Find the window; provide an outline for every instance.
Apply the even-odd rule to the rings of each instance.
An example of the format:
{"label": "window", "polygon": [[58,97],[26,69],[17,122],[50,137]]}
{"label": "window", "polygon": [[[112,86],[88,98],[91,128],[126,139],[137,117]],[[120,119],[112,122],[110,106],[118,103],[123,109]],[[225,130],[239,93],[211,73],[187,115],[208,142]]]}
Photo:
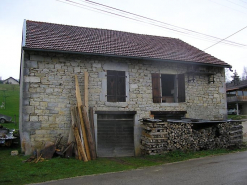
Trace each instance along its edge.
{"label": "window", "polygon": [[119,71],[107,70],[107,102],[126,102],[126,80],[125,71]]}
{"label": "window", "polygon": [[166,103],[185,102],[185,85],[184,74],[172,75],[174,74],[165,74],[153,73],[152,75],[152,79],[153,99],[153,103],[162,103],[160,102]]}

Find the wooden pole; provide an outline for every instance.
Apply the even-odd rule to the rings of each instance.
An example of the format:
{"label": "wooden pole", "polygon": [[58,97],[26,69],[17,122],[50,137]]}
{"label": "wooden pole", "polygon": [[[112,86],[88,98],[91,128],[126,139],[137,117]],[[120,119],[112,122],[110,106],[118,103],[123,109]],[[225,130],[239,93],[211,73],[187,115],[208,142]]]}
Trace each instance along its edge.
{"label": "wooden pole", "polygon": [[82,105],[83,117],[84,121],[86,130],[87,132],[88,140],[90,151],[91,157],[93,160],[96,159],[96,151],[94,141],[92,136],[91,129],[90,125],[89,118],[86,111],[86,106],[83,107]]}
{"label": "wooden pole", "polygon": [[85,162],[88,161],[85,151],[82,140],[81,140],[78,128],[76,126],[76,120],[75,116],[76,117],[75,113],[76,109],[75,108],[71,108],[72,125],[73,131],[74,129],[74,134],[76,142],[78,156],[79,160],[83,159]]}
{"label": "wooden pole", "polygon": [[88,106],[88,93],[89,95],[88,88],[88,82],[89,78],[88,73],[86,70],[84,73],[84,103],[86,107],[86,111],[88,115],[89,104]]}
{"label": "wooden pole", "polygon": [[74,133],[77,144],[77,145],[79,160],[83,159],[85,162],[88,161],[87,158],[85,151],[80,140],[78,128],[76,127],[74,127]]}
{"label": "wooden pole", "polygon": [[77,75],[75,75],[75,79],[76,93],[77,102],[79,115],[80,117],[81,128],[82,130],[83,138],[85,146],[86,153],[88,160],[91,160],[90,152],[89,148],[88,143],[86,132],[83,119],[82,112],[81,108],[82,104],[81,98],[79,85]]}
{"label": "wooden pole", "polygon": [[73,109],[71,106],[71,125],[69,134],[67,146],[68,146],[66,152],[65,150],[66,154],[65,152],[65,157],[72,157],[73,150],[73,146],[75,146],[71,144],[75,142],[75,138],[73,130],[74,120],[74,116],[72,114],[72,109]]}
{"label": "wooden pole", "polygon": [[[96,145],[95,134],[94,119],[94,114],[93,116],[94,112],[93,107],[90,107],[89,110],[89,119],[91,131],[93,139],[95,150],[96,152]],[[96,155],[97,157],[97,154]]]}

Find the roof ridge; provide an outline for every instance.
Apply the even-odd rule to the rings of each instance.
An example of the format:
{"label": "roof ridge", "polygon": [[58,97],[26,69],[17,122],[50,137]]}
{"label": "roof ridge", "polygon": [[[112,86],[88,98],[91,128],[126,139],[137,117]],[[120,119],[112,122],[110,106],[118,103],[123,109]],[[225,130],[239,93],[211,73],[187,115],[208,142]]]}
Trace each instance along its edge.
{"label": "roof ridge", "polygon": [[38,23],[42,23],[54,25],[66,26],[73,27],[88,29],[100,30],[111,31],[115,32],[126,33],[138,35],[147,36],[157,37],[161,38],[174,39],[180,40],[179,38],[167,37],[158,35],[154,35],[148,34],[137,33],[126,31],[117,30],[102,28],[88,27],[80,26],[65,24],[53,23],[49,22],[37,21],[29,20],[25,20],[28,22]]}

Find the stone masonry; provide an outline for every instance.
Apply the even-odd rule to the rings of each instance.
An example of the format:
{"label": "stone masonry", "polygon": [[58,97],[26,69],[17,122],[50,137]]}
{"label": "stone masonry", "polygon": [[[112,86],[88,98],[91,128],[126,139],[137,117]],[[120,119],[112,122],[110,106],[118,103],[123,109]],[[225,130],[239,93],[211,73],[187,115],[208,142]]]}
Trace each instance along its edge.
{"label": "stone masonry", "polygon": [[[20,115],[20,128],[22,144],[22,149],[26,154],[30,154],[34,149],[39,147],[46,141],[54,141],[56,135],[62,134],[65,143],[67,139],[69,130],[71,124],[70,107],[76,104],[74,76],[76,74],[79,80],[82,98],[84,90],[84,71],[88,71],[89,75],[89,106],[94,108],[95,111],[137,111],[135,118],[135,141],[136,155],[140,154],[140,144],[141,131],[139,118],[150,116],[150,111],[187,111],[186,117],[190,117],[211,120],[224,119],[226,115],[226,99],[224,79],[224,68],[215,68],[215,83],[208,83],[208,76],[195,76],[194,82],[188,82],[186,74],[185,83],[186,103],[153,103],[152,96],[152,84],[151,73],[172,74],[186,73],[187,68],[186,64],[168,63],[154,61],[131,59],[124,59],[109,57],[102,57],[78,55],[35,52],[29,52],[25,51],[24,60],[22,65],[21,88],[21,93],[22,97],[20,108],[21,110]],[[125,69],[127,77],[127,102],[115,103],[107,102],[104,94],[106,83],[106,78],[105,74],[107,69],[114,70]]]}

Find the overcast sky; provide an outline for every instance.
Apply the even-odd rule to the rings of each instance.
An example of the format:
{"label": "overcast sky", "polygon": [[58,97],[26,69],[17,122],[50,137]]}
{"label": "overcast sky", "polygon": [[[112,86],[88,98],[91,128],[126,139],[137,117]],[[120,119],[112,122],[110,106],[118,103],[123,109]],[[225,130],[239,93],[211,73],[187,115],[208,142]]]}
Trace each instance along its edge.
{"label": "overcast sky", "polygon": [[[125,31],[143,34],[156,35],[160,36],[178,38],[202,50],[206,49],[218,41],[211,42],[208,39],[194,38],[196,36],[189,34],[184,34],[148,24],[143,23],[101,12],[85,8],[80,5],[74,6],[64,3],[65,0],[58,1],[56,0],[0,0],[0,76],[3,80],[9,77],[19,78],[22,31],[23,23],[24,19],[29,20],[63,24],[87,27],[100,28]],[[223,44],[218,44],[206,50],[206,52],[223,61],[231,65],[241,76],[244,66],[247,67],[247,29],[243,29],[247,25],[247,0],[153,0],[99,0],[93,0],[93,1],[153,19],[169,24],[223,39],[242,29],[242,30],[228,39],[227,40],[241,44],[246,47],[239,47]],[[86,5],[84,0],[72,0],[78,3]]]}

